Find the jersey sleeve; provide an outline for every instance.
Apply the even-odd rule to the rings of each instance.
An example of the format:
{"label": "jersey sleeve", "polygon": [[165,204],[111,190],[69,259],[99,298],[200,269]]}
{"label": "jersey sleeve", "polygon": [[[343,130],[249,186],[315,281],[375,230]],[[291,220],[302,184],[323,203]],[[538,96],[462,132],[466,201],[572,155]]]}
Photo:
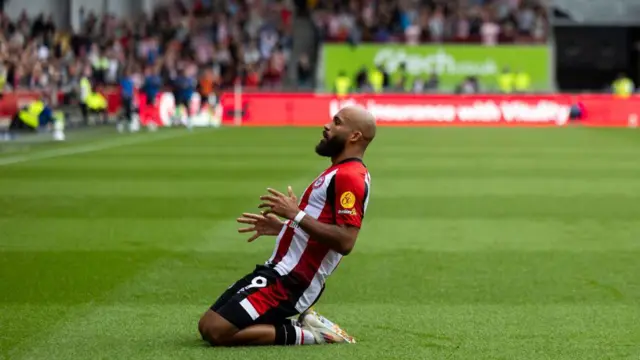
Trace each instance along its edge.
{"label": "jersey sleeve", "polygon": [[368,193],[365,181],[365,175],[356,171],[351,171],[344,169],[340,169],[335,176],[335,196],[334,217],[337,225],[346,225],[360,228],[364,214],[364,204]]}

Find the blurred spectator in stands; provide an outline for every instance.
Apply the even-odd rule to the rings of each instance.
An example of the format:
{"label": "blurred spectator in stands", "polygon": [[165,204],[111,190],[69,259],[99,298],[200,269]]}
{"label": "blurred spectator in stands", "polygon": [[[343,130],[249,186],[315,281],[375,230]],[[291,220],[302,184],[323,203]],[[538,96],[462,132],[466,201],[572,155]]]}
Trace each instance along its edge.
{"label": "blurred spectator in stands", "polygon": [[[402,41],[412,45],[425,42],[445,42],[449,41],[482,42],[492,45],[503,40],[520,42],[545,41],[548,23],[545,8],[541,6],[538,0],[493,0],[463,1],[419,1],[364,0],[351,2],[328,1],[318,2],[312,15],[325,40],[351,43],[370,42]],[[504,27],[514,27],[517,31],[517,36],[501,38],[495,34],[502,34]]]}
{"label": "blurred spectator in stands", "polygon": [[635,91],[635,85],[632,79],[625,74],[624,73],[620,73],[615,80],[611,85],[612,91],[615,96],[623,98],[627,98],[632,95]]}
{"label": "blurred spectator in stands", "polygon": [[411,79],[406,69],[406,63],[402,63],[397,71],[393,74],[391,82],[392,82],[391,87],[394,91],[402,92],[406,90],[410,90],[411,84]]}
{"label": "blurred spectator in stands", "polygon": [[429,28],[430,40],[434,42],[442,42],[445,37],[445,23],[444,8],[438,4],[435,9],[429,20]]}
{"label": "blurred spectator in stands", "polygon": [[244,57],[243,59],[245,64],[250,65],[254,65],[258,63],[261,59],[261,55],[259,50],[258,49],[257,43],[255,40],[251,40],[245,48],[244,51]]}
{"label": "blurred spectator in stands", "polygon": [[476,94],[480,92],[479,82],[478,81],[476,77],[471,76],[466,78],[457,86],[455,93],[459,94]]}
{"label": "blurred spectator in stands", "polygon": [[515,72],[514,77],[513,87],[515,92],[520,93],[527,93],[532,90],[531,85],[531,77],[527,72],[520,69]]}
{"label": "blurred spectator in stands", "polygon": [[428,75],[418,76],[414,79],[410,90],[415,93],[436,93],[439,89],[439,80],[437,75],[435,72]]}
{"label": "blurred spectator in stands", "polygon": [[134,82],[131,76],[131,70],[126,70],[120,80],[120,93],[122,105],[122,113],[117,125],[117,129],[119,132],[123,132],[126,124],[130,124],[131,123],[134,110],[135,98],[134,100],[135,92],[135,87]]}
{"label": "blurred spectator in stands", "polygon": [[422,31],[420,26],[419,26],[416,18],[412,17],[409,22],[404,31],[405,40],[406,44],[411,45],[417,45],[420,43],[421,33]]}
{"label": "blurred spectator in stands", "polygon": [[344,97],[353,92],[352,80],[347,76],[345,72],[341,70],[338,74],[339,75],[335,78],[335,82],[333,86],[335,94],[339,97]]}
{"label": "blurred spectator in stands", "polygon": [[[161,90],[162,86],[162,79],[158,71],[157,67],[153,65],[146,66],[144,82],[141,89],[144,93],[146,97],[146,106],[155,106],[156,104],[157,97]],[[128,81],[134,82],[129,76]]]}
{"label": "blurred spectator in stands", "polygon": [[586,118],[586,108],[584,105],[577,96],[572,96],[571,101],[569,117],[571,121],[576,122],[577,122],[585,118]]}
{"label": "blurred spectator in stands", "polygon": [[368,72],[367,67],[363,65],[357,73],[356,73],[354,81],[355,85],[355,90],[359,92],[363,92],[367,90],[368,88]]}
{"label": "blurred spectator in stands", "polygon": [[509,67],[504,67],[501,72],[497,77],[497,83],[499,92],[505,94],[512,93],[514,90],[515,75]]}
{"label": "blurred spectator in stands", "polygon": [[285,73],[286,59],[282,47],[278,46],[269,59],[266,66],[266,70],[264,74],[263,81],[263,86],[268,87],[278,87],[282,85],[283,78]]}
{"label": "blurred spectator in stands", "polygon": [[247,64],[246,67],[243,85],[250,89],[254,89],[260,86],[261,82],[261,75],[255,64]]}
{"label": "blurred spectator in stands", "polygon": [[499,25],[495,22],[492,15],[488,11],[484,11],[482,17],[483,15],[483,22],[480,28],[480,33],[482,40],[482,44],[488,46],[493,46],[498,44],[498,41],[501,30]]}
{"label": "blurred spectator in stands", "polygon": [[436,72],[432,72],[429,76],[427,81],[425,85],[425,89],[423,89],[427,92],[438,92],[440,88],[440,83],[438,74]]}
{"label": "blurred spectator in stands", "polygon": [[203,105],[205,102],[209,103],[210,96],[214,94],[215,90],[219,85],[216,76],[212,67],[208,66],[209,67],[204,68],[199,77],[198,82],[198,91],[201,97]]}
{"label": "blurred spectator in stands", "polygon": [[302,88],[308,88],[312,86],[313,78],[313,69],[312,69],[309,57],[305,52],[299,58],[297,66],[297,76],[298,86]]}
{"label": "blurred spectator in stands", "polygon": [[531,36],[533,32],[534,27],[536,20],[536,15],[532,6],[525,1],[521,1],[517,10],[513,10],[516,12],[517,27],[521,36]]}
{"label": "blurred spectator in stands", "polygon": [[548,18],[547,11],[541,6],[539,6],[536,11],[536,17],[533,32],[533,37],[536,42],[541,42],[545,41],[548,35]]}
{"label": "blurred spectator in stands", "polygon": [[381,93],[387,88],[389,88],[389,78],[382,65],[379,65],[371,70],[368,75],[369,84],[373,92],[377,93]]}
{"label": "blurred spectator in stands", "polygon": [[426,76],[417,76],[414,80],[412,84],[411,91],[414,93],[418,94],[426,92]]}

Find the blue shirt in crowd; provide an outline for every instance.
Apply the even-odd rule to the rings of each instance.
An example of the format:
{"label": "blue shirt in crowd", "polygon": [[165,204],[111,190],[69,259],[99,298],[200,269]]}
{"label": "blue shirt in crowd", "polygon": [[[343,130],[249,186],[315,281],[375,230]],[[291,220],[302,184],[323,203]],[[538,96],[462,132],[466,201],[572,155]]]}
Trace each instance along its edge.
{"label": "blue shirt in crowd", "polygon": [[155,74],[153,75],[149,75],[145,77],[145,81],[143,86],[143,90],[146,96],[149,98],[155,99],[157,95],[160,91],[162,83],[160,76]]}
{"label": "blue shirt in crowd", "polygon": [[177,92],[179,100],[186,101],[190,100],[195,90],[195,81],[191,78],[186,76],[178,76],[175,82]]}
{"label": "blue shirt in crowd", "polygon": [[123,98],[132,99],[134,95],[134,84],[133,80],[129,77],[123,77],[120,82],[121,90],[121,94]]}

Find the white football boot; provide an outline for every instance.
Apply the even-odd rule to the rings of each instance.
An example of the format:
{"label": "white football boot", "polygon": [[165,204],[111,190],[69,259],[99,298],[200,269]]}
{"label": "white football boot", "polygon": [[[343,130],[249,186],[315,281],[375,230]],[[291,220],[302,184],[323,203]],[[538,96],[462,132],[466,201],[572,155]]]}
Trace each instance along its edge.
{"label": "white football boot", "polygon": [[311,332],[316,340],[316,342],[320,344],[339,343],[348,343],[352,344],[357,342],[354,338],[346,333],[341,327],[322,316],[312,309],[309,309],[301,314],[299,318],[302,328]]}

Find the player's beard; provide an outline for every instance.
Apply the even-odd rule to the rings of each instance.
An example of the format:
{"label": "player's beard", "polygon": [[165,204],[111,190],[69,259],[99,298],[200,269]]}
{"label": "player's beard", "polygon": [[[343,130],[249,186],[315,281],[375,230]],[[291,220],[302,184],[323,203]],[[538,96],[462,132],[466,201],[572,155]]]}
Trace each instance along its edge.
{"label": "player's beard", "polygon": [[337,134],[332,137],[328,138],[323,138],[317,145],[315,149],[316,153],[321,156],[326,157],[335,157],[341,154],[345,147],[346,143],[346,139],[341,139]]}

